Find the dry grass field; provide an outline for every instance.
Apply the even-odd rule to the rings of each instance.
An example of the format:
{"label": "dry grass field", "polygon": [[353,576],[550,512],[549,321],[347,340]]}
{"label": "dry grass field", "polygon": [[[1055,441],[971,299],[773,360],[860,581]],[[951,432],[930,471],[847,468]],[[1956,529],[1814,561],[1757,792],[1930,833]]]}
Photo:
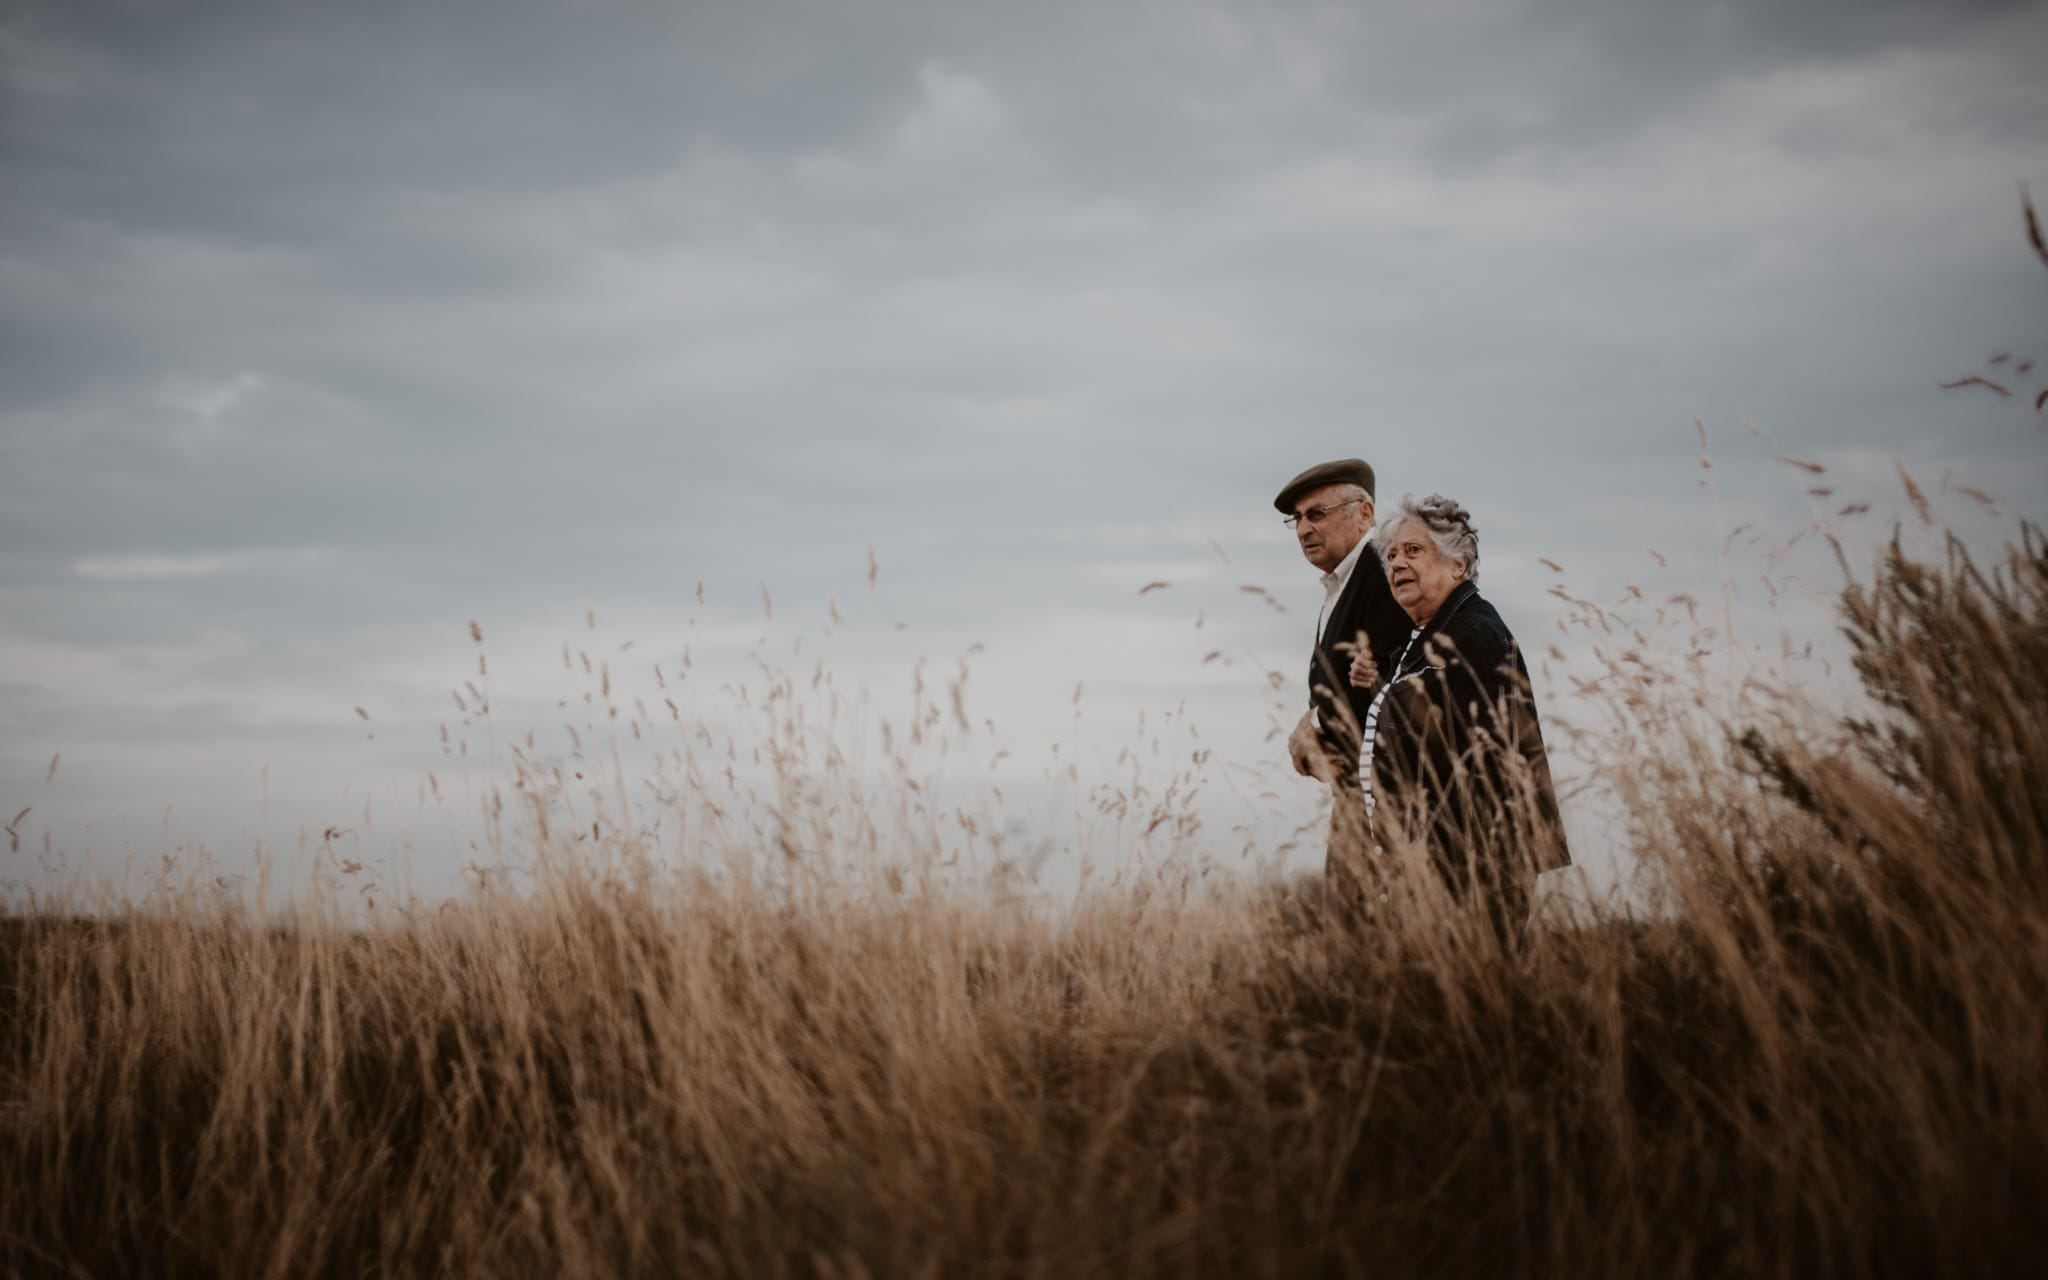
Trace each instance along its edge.
{"label": "dry grass field", "polygon": [[2030,530],[1998,566],[1897,555],[1842,600],[1871,714],[1834,721],[1762,696],[1740,723],[1712,723],[1638,671],[1614,671],[1611,787],[1656,888],[1652,909],[1542,925],[1512,955],[1411,875],[1370,931],[1325,929],[1302,893],[1105,891],[1065,921],[900,881],[798,876],[775,889],[659,870],[630,846],[538,854],[539,885],[353,928],[317,906],[265,921],[170,897],[95,918],[16,911],[0,930],[0,1272],[51,1276],[664,1275],[2009,1275],[2048,1251],[2048,559]]}

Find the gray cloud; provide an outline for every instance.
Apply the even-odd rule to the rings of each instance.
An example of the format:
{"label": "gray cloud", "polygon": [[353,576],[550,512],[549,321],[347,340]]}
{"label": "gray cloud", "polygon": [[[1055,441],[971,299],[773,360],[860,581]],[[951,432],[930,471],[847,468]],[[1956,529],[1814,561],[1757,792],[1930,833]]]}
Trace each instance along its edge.
{"label": "gray cloud", "polygon": [[[1892,457],[2039,513],[2039,423],[2010,403],[1935,388],[2005,348],[2048,357],[2041,278],[2019,241],[2014,184],[2048,190],[2043,5],[1825,4],[1662,7],[1590,2],[1535,5],[855,6],[19,4],[0,23],[0,641],[10,656],[0,761],[26,787],[59,744],[77,754],[76,803],[151,812],[234,762],[269,758],[309,796],[358,740],[351,705],[377,699],[382,743],[430,732],[469,617],[529,639],[572,625],[587,602],[636,617],[669,650],[693,613],[724,638],[699,646],[744,675],[766,581],[791,627],[815,626],[835,592],[857,616],[836,642],[884,664],[988,643],[990,703],[1040,727],[1077,679],[1131,702],[1192,688],[1243,761],[1262,755],[1263,685],[1201,684],[1216,628],[1291,671],[1304,619],[1274,614],[1237,588],[1259,582],[1312,609],[1314,584],[1265,506],[1271,488],[1309,459],[1366,452],[1390,490],[1453,491],[1480,514],[1492,565],[1568,562],[1583,590],[1621,591],[1653,542],[1688,572],[1717,574],[1714,544],[1744,519],[1796,528],[1828,510],[1742,420],[1831,465],[1829,483],[1893,493]],[[1507,574],[1487,584],[1528,634],[1549,634],[1548,578]],[[1710,427],[1718,509],[1701,487],[1695,417]],[[211,763],[180,772],[142,746],[182,741]],[[871,542],[886,566],[879,595],[863,586]]]}

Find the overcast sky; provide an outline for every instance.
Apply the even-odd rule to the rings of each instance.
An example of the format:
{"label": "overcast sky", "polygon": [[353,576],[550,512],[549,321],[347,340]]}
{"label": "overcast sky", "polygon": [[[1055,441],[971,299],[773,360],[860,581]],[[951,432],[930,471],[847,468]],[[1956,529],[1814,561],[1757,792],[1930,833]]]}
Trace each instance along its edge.
{"label": "overcast sky", "polygon": [[[1897,503],[1899,461],[1963,519],[1982,489],[2006,516],[2043,514],[2048,442],[2031,402],[2048,366],[2048,278],[2020,235],[2019,185],[2048,196],[2048,6],[1831,0],[1809,3],[998,4],[12,3],[0,28],[0,808],[32,808],[0,874],[17,888],[201,844],[230,868],[382,805],[367,852],[406,842],[437,884],[472,855],[416,799],[477,659],[467,624],[484,628],[501,731],[557,731],[585,678],[562,667],[566,639],[654,704],[653,664],[692,649],[690,717],[729,728],[763,661],[810,678],[819,657],[891,717],[921,656],[942,686],[974,643],[964,760],[994,756],[1043,783],[1010,819],[1034,839],[1058,829],[1057,769],[1074,760],[1082,790],[1129,775],[1116,756],[1182,707],[1153,790],[1202,749],[1213,819],[1191,845],[1234,858],[1246,808],[1306,815],[1314,797],[1270,771],[1321,591],[1269,505],[1278,485],[1310,462],[1361,454],[1378,466],[1382,493],[1446,491],[1476,512],[1486,592],[1531,647],[1563,644],[1548,557],[1582,596],[1721,592],[1725,535],[1744,522],[1780,540],[1860,499],[1873,538]],[[2023,394],[1938,388],[1967,373],[1993,373]],[[1824,478],[1772,461],[1778,451],[1827,466]]]}

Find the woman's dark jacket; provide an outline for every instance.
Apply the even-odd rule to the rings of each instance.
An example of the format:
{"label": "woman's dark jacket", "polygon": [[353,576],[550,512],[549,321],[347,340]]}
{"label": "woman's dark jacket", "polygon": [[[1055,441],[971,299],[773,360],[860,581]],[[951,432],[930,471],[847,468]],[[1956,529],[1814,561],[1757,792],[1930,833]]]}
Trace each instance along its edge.
{"label": "woman's dark jacket", "polygon": [[1569,860],[1525,662],[1508,627],[1471,582],[1460,583],[1394,663],[1380,668],[1391,686],[1381,704],[1372,750],[1375,831],[1384,838],[1398,829],[1425,838],[1431,858],[1455,893],[1468,894],[1477,879],[1484,886],[1525,893],[1538,872],[1566,865]]}

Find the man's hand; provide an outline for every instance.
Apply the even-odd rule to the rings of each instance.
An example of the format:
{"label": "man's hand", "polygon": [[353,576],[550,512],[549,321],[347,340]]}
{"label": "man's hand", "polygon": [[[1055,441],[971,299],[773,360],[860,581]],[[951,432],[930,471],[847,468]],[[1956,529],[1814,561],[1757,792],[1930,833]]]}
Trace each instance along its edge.
{"label": "man's hand", "polygon": [[1323,746],[1311,711],[1305,714],[1290,735],[1288,742],[1289,755],[1298,774],[1327,782],[1334,777],[1335,768]]}

